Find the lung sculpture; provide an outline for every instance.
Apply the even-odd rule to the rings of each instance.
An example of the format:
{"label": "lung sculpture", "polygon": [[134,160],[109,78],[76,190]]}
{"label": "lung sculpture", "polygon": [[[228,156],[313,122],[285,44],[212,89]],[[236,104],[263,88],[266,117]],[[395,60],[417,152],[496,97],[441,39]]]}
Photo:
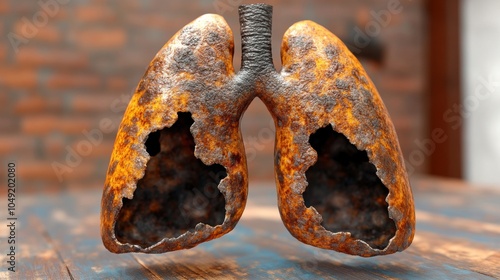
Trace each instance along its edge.
{"label": "lung sculpture", "polygon": [[128,106],[119,129],[109,166],[102,199],[101,232],[104,245],[111,251],[117,253],[131,252],[158,253],[190,248],[209,240],[220,237],[233,229],[241,216],[246,202],[248,182],[245,152],[239,126],[240,118],[252,100],[257,96],[264,102],[274,118],[276,128],[275,159],[275,175],[278,192],[278,204],[282,220],[291,234],[302,242],[318,247],[365,257],[388,254],[403,250],[409,246],[414,236],[415,218],[412,194],[394,127],[376,89],[358,61],[338,38],[323,27],[311,21],[297,22],[285,33],[281,48],[282,70],[280,74],[274,69],[271,52],[271,25],[272,7],[264,4],[244,5],[239,7],[242,42],[242,68],[237,74],[233,68],[233,34],[224,19],[216,14],[204,15],[187,25],[170,39],[151,62]]}

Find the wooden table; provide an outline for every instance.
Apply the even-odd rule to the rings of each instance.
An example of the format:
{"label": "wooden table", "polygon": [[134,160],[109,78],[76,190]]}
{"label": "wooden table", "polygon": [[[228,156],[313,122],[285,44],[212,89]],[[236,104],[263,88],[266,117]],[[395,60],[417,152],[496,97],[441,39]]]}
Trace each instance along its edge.
{"label": "wooden table", "polygon": [[323,278],[346,279],[384,279],[391,278],[414,279],[485,279],[500,278],[500,191],[478,188],[456,181],[424,177],[412,180],[417,209],[417,232],[413,244],[404,252],[382,257],[368,258],[355,257],[312,247],[301,243],[293,238],[282,225],[276,206],[276,194],[274,183],[251,185],[247,207],[241,221],[233,231],[223,237],[191,249],[159,255],[129,254],[116,255],[108,252],[102,245],[99,234],[100,191],[87,191],[56,194],[28,195],[19,194],[18,201],[20,208],[17,232],[16,273],[7,272],[5,260],[7,247],[5,226],[2,226],[2,262],[0,279],[142,279],[191,278],[314,279]]}

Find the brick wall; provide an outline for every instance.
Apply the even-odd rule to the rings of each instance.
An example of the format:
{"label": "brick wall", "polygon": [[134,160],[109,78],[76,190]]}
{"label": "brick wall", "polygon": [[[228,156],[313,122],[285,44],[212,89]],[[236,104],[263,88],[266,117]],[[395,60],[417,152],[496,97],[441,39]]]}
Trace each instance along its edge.
{"label": "brick wall", "polygon": [[[235,33],[235,68],[239,68],[240,46],[238,21],[235,0],[174,1],[50,0],[30,1],[2,0],[0,5],[0,103],[2,107],[0,113],[0,154],[4,166],[8,160],[17,160],[19,180],[25,190],[57,190],[71,188],[102,187],[117,128],[130,96],[153,56],[176,31],[199,15],[206,13],[222,13]],[[424,94],[426,82],[424,73],[426,52],[425,17],[422,1],[400,0],[401,12],[390,14],[390,19],[377,24],[375,15],[388,10],[388,5],[397,0],[380,0],[292,1],[276,0],[267,2],[274,5],[274,57],[279,69],[279,48],[282,35],[289,26],[298,20],[313,19],[349,42],[356,39],[355,26],[366,32],[372,32],[373,37],[365,37],[365,41],[381,45],[384,55],[380,63],[362,60],[378,88],[395,123],[405,156],[415,148],[413,141],[424,136],[426,117]],[[260,100],[255,100],[246,112],[242,122],[242,128],[249,153],[250,180],[255,181],[273,179],[273,140],[268,133],[274,129],[266,109]],[[64,173],[60,180],[53,169],[54,162]],[[70,150],[87,151],[76,159]],[[93,135],[96,141],[89,146],[86,134]],[[102,134],[102,139],[94,134],[98,129]],[[418,170],[426,170],[423,164]]]}

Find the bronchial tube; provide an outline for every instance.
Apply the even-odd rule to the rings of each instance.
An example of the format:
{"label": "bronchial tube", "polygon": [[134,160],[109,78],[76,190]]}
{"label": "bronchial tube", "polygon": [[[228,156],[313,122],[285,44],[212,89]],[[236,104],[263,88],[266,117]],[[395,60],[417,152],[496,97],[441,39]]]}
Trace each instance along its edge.
{"label": "bronchial tube", "polygon": [[253,72],[263,72],[275,71],[273,66],[271,41],[272,31],[272,6],[264,4],[257,4],[253,5],[244,5],[239,7],[239,14],[241,31],[242,45],[242,70],[250,70]]}

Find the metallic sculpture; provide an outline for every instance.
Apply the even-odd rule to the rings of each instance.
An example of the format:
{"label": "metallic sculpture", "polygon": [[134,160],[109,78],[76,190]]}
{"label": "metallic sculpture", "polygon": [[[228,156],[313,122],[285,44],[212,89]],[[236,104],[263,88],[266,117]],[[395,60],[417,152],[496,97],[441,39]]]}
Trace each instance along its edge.
{"label": "metallic sculpture", "polygon": [[285,33],[281,49],[283,67],[280,74],[274,69],[271,52],[271,23],[272,7],[264,4],[239,6],[242,43],[242,69],[237,73],[233,73],[233,33],[222,17],[217,15],[204,15],[187,25],[169,40],[152,61],[128,106],[117,136],[107,175],[102,201],[101,232],[104,245],[114,253],[133,252],[158,253],[189,248],[223,235],[232,230],[241,216],[246,202],[248,181],[245,153],[238,121],[256,95],[264,102],[274,118],[276,128],[275,169],[280,215],[289,232],[300,241],[318,247],[365,257],[392,253],[406,249],[413,239],[415,223],[413,199],[395,130],[379,95],[361,65],[338,38],[323,27],[309,20],[296,23]]}

